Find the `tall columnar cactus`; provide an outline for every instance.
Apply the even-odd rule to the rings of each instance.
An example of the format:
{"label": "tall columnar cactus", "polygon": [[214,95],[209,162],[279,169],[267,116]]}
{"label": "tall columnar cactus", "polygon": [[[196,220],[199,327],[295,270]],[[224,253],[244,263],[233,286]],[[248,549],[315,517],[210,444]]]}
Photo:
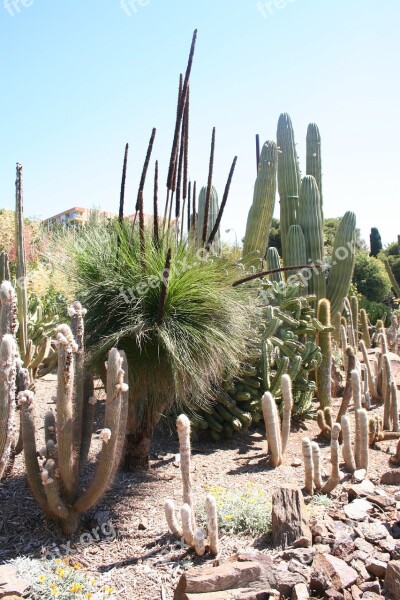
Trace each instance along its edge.
{"label": "tall columnar cactus", "polygon": [[351,296],[350,299],[350,304],[352,317],[354,334],[355,338],[355,347],[357,347],[357,345],[359,337],[359,304],[357,296]]}
{"label": "tall columnar cactus", "polygon": [[16,263],[16,279],[17,283],[16,287],[18,302],[18,315],[19,327],[18,332],[20,353],[26,367],[27,365],[28,341],[28,320],[27,316],[28,312],[26,269],[25,241],[24,232],[23,198],[22,165],[17,162],[16,169],[16,207],[15,216],[16,246],[17,250]]}
{"label": "tall columnar cactus", "polygon": [[262,399],[262,408],[267,436],[269,451],[271,455],[271,466],[276,467],[282,463],[282,451],[280,429],[279,417],[275,401],[270,392],[266,392]]}
{"label": "tall columnar cactus", "polygon": [[321,138],[318,126],[314,123],[310,123],[307,128],[306,145],[306,174],[314,177],[316,181],[319,190],[321,205],[321,212],[323,212],[322,187],[322,175],[321,152]]}
{"label": "tall columnar cactus", "polygon": [[347,211],[341,220],[335,236],[332,257],[332,264],[326,288],[327,298],[330,300],[332,313],[342,310],[343,300],[347,295],[351,281],[354,268],[355,254],[355,242],[356,218],[354,212]]}
{"label": "tall columnar cactus", "polygon": [[0,346],[0,480],[3,475],[9,461],[15,435],[15,405],[16,367],[17,349],[14,337],[10,333],[6,333],[2,338]]}
{"label": "tall columnar cactus", "polygon": [[34,411],[34,394],[30,391],[21,392],[18,396],[22,411],[23,441],[25,461],[29,484],[35,498],[44,511],[52,518],[58,520],[64,533],[71,534],[78,528],[79,515],[97,503],[107,489],[119,463],[124,440],[128,406],[127,386],[128,374],[125,354],[114,348],[110,350],[107,363],[107,396],[105,407],[104,428],[101,433],[102,444],[93,481],[79,494],[79,479],[85,462],[92,432],[94,414],[93,379],[85,377],[83,361],[80,354],[83,350],[83,308],[76,302],[71,310],[74,330],[77,336],[75,340],[68,325],[59,325],[57,332],[57,340],[59,347],[56,406],[57,418],[50,411],[45,418],[45,446],[40,452],[43,463],[38,462],[35,438]]}
{"label": "tall columnar cactus", "polygon": [[339,436],[341,431],[341,427],[339,423],[335,423],[332,429],[331,438],[331,474],[328,480],[322,488],[321,493],[326,494],[331,493],[336,486],[340,483],[339,456]]}
{"label": "tall columnar cactus", "polygon": [[396,294],[397,298],[400,298],[400,286],[395,277],[392,270],[389,262],[387,258],[385,258],[384,261],[385,268],[390,280],[392,288]]}
{"label": "tall columnar cactus", "polygon": [[356,410],[356,441],[355,456],[357,468],[368,470],[369,456],[369,428],[367,411],[361,407],[360,409]]}
{"label": "tall columnar cactus", "polygon": [[246,262],[257,264],[261,260],[263,260],[267,249],[269,233],[273,215],[275,203],[276,187],[276,178],[278,159],[278,153],[276,144],[272,141],[267,141],[263,146],[260,157],[257,176],[255,183],[253,195],[253,201],[248,214],[243,249],[243,255]]}
{"label": "tall columnar cactus", "polygon": [[313,455],[313,451],[310,439],[306,437],[302,439],[302,452],[304,461],[305,479],[305,488],[306,492],[310,495],[314,495],[314,474]]}
{"label": "tall columnar cactus", "polygon": [[307,174],[303,179],[301,185],[297,221],[303,232],[306,244],[307,259],[311,264],[311,276],[309,282],[309,291],[317,296],[317,300],[326,297],[326,289],[325,274],[323,270],[317,266],[324,264],[324,243],[323,220],[320,197],[318,188],[315,178]]}
{"label": "tall columnar cactus", "polygon": [[[288,231],[287,238],[287,251],[286,266],[307,265],[307,253],[305,237],[301,228],[299,225],[291,225]],[[301,277],[301,283],[302,287],[301,291],[301,295],[306,295],[308,292],[308,287],[307,278]],[[290,277],[294,277],[292,275],[288,278],[288,282],[290,281]],[[300,271],[294,274],[302,273]]]}
{"label": "tall columnar cactus", "polygon": [[318,397],[321,409],[331,405],[331,382],[332,360],[331,335],[329,328],[331,326],[330,317],[330,302],[326,299],[321,299],[318,304],[318,310],[317,317],[320,322],[324,325],[326,329],[318,334],[318,345],[320,346],[322,355],[322,360],[317,370],[316,377]]}
{"label": "tall columnar cactus", "polygon": [[352,435],[350,421],[348,414],[341,416],[341,423],[343,442],[343,446],[342,450],[343,454],[343,458],[347,468],[350,472],[354,472],[356,469],[356,464],[353,451],[352,444]]}
{"label": "tall columnar cactus", "polygon": [[[266,265],[268,270],[275,270],[281,268],[281,263],[279,254],[278,250],[274,247],[268,247],[266,254]],[[271,273],[268,277],[269,280],[279,283],[283,282],[282,272],[278,272],[276,273]]]}
{"label": "tall columnar cactus", "polygon": [[290,116],[286,113],[282,113],[279,118],[277,129],[277,144],[279,149],[278,172],[278,188],[280,199],[280,220],[281,238],[284,262],[286,265],[287,249],[287,237],[290,226],[297,223],[297,212],[299,204],[299,199],[301,180],[299,164],[297,154],[293,128]]}
{"label": "tall columnar cactus", "polygon": [[9,281],[10,279],[9,262],[8,255],[5,251],[1,251],[3,252],[0,252],[0,284],[4,281]]}
{"label": "tall columnar cactus", "polygon": [[367,313],[365,309],[361,309],[360,312],[361,329],[362,333],[362,339],[367,349],[371,348],[371,340],[369,330],[369,322]]}
{"label": "tall columnar cactus", "polygon": [[[219,211],[219,205],[218,196],[216,188],[213,185],[211,188],[209,205],[207,230],[206,237],[208,239],[214,227]],[[199,194],[198,201],[197,232],[197,239],[200,244],[201,242],[203,234],[203,229],[206,205],[207,187],[202,187]],[[220,230],[218,229],[213,242],[214,251],[219,254],[221,250]]]}

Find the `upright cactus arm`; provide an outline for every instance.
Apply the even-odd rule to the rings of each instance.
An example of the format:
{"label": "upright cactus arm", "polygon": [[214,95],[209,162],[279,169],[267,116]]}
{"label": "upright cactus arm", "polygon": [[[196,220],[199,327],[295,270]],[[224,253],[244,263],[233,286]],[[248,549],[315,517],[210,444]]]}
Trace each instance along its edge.
{"label": "upright cactus arm", "polygon": [[307,436],[302,439],[302,452],[304,461],[305,479],[305,486],[306,492],[310,495],[314,495],[314,477],[313,456],[313,452],[311,442]]}
{"label": "upright cactus arm", "polygon": [[319,491],[323,486],[321,470],[321,463],[320,450],[319,446],[317,442],[311,442],[312,455],[313,469],[313,477],[315,488]]}
{"label": "upright cactus arm", "polygon": [[358,297],[356,296],[351,296],[350,299],[350,304],[352,316],[354,334],[355,342],[355,346],[356,348],[358,343],[359,337],[359,306]]}
{"label": "upright cactus arm", "polygon": [[355,257],[355,242],[356,218],[354,212],[347,211],[341,220],[337,231],[335,237],[332,255],[332,265],[326,288],[327,297],[330,301],[332,314],[342,309],[343,299],[347,296],[353,273]]}
{"label": "upright cactus arm", "polygon": [[1,251],[3,252],[0,252],[0,284],[4,281],[9,281],[10,279],[9,262],[8,255],[5,251]]}
{"label": "upright cactus arm", "polygon": [[289,437],[290,432],[291,420],[291,412],[293,407],[292,386],[292,382],[290,376],[287,374],[283,374],[281,380],[281,387],[283,403],[282,430],[282,438],[281,445],[282,457],[286,449]]}
{"label": "upright cactus arm", "polygon": [[218,525],[217,508],[215,498],[209,493],[206,498],[207,527],[208,531],[209,543],[210,549],[210,553],[216,556],[219,552],[219,542]]}
{"label": "upright cactus arm", "polygon": [[332,492],[335,487],[340,483],[339,456],[339,436],[341,431],[341,427],[339,423],[335,423],[332,429],[331,440],[331,474],[328,480],[323,487],[321,491],[324,495]]}
{"label": "upright cactus arm", "polygon": [[183,490],[183,504],[189,505],[192,511],[192,529],[195,530],[194,511],[194,507],[192,491],[192,485],[190,468],[191,458],[190,431],[190,421],[186,415],[182,414],[177,419],[177,429],[179,441],[180,455],[180,462]]}
{"label": "upright cactus arm", "polygon": [[256,262],[264,258],[268,242],[269,232],[274,211],[276,190],[276,176],[278,161],[278,153],[276,144],[272,141],[267,141],[262,148],[253,195],[253,202],[248,214],[243,249],[243,255],[246,262]]}
{"label": "upright cactus arm", "polygon": [[362,334],[362,338],[364,342],[367,349],[371,348],[371,342],[369,330],[369,324],[368,317],[367,313],[365,309],[361,309],[360,312],[360,317]]}
{"label": "upright cactus arm", "polygon": [[86,374],[84,379],[83,398],[82,429],[79,464],[80,462],[80,474],[82,474],[86,463],[90,448],[93,431],[93,427],[96,409],[97,398],[95,397],[94,390],[94,384],[92,374]]}
{"label": "upright cactus arm", "polygon": [[15,218],[17,254],[16,265],[16,276],[17,284],[16,288],[18,301],[18,313],[19,329],[18,331],[20,351],[26,367],[28,365],[26,361],[27,355],[28,333],[27,319],[28,309],[26,271],[25,240],[24,235],[23,198],[22,169],[22,165],[17,162],[16,169],[16,205]]}
{"label": "upright cactus arm", "polygon": [[[307,255],[307,260],[313,265],[320,265],[324,263],[324,244],[323,221],[320,203],[319,191],[314,177],[307,175],[302,179],[298,212],[298,222],[303,232],[305,238]],[[320,269],[314,273],[313,269],[309,282],[309,291],[317,296],[318,300],[326,296],[325,272]]]}
{"label": "upright cactus arm", "polygon": [[174,502],[172,500],[168,499],[165,503],[164,507],[167,523],[170,530],[176,537],[181,538],[182,536],[182,531],[180,527],[176,518]]}
{"label": "upright cactus arm", "polygon": [[306,145],[306,175],[312,175],[315,179],[320,193],[321,209],[322,213],[323,202],[322,193],[322,174],[321,151],[321,138],[318,126],[314,123],[310,123],[307,128]]}
{"label": "upright cactus arm", "polygon": [[23,446],[25,463],[28,481],[33,495],[37,502],[44,512],[52,518],[58,518],[59,515],[54,513],[50,507],[47,498],[43,485],[41,477],[41,471],[37,457],[37,451],[35,439],[34,408],[34,395],[32,391],[25,390],[18,395],[18,401],[21,407],[23,440]]}
{"label": "upright cactus arm", "polygon": [[400,287],[394,275],[390,265],[389,261],[386,257],[383,262],[391,283],[391,285],[398,299],[399,297],[400,299]]}
{"label": "upright cactus arm", "polygon": [[297,218],[297,212],[299,204],[299,197],[301,181],[300,171],[292,123],[290,117],[287,113],[282,113],[279,118],[277,129],[277,143],[279,151],[278,166],[278,188],[280,200],[280,223],[282,246],[283,260],[286,267],[287,255],[287,237],[290,226],[298,223]]}
{"label": "upright cactus arm", "polygon": [[[266,254],[266,261],[268,270],[276,270],[280,268],[281,264],[280,257],[278,251],[275,247],[268,247]],[[278,283],[283,283],[283,276],[281,271],[278,271],[269,275],[268,278],[270,281],[274,281]]]}
{"label": "upright cactus arm", "polygon": [[75,458],[73,463],[74,467],[74,479],[78,480],[80,469],[80,461],[76,458],[80,456],[82,437],[82,433],[84,425],[83,421],[84,405],[84,381],[85,377],[84,372],[84,365],[85,359],[84,350],[84,317],[87,311],[82,306],[79,301],[75,301],[69,308],[69,314],[71,318],[71,331],[76,344],[76,350],[74,354],[75,367],[74,372],[73,390],[72,399],[72,408],[74,417],[75,425],[73,433],[73,455]]}
{"label": "upright cactus arm", "polygon": [[41,478],[49,506],[54,515],[57,515],[59,519],[68,519],[70,513],[69,509],[62,500],[60,496],[59,482],[56,476],[56,470],[55,461],[52,459],[48,459],[45,464],[41,472]]}
{"label": "upright cactus arm", "polygon": [[377,399],[378,393],[377,394],[376,380],[374,375],[373,375],[367,351],[365,344],[362,339],[359,343],[359,347],[362,353],[365,367],[368,371],[368,375],[369,389],[372,399]]}
{"label": "upright cactus arm", "polygon": [[16,358],[17,350],[15,340],[13,336],[9,334],[5,334],[1,340],[0,349],[0,478],[2,477],[9,460],[14,442],[15,434],[15,424],[14,420],[15,414],[15,390],[16,368]]}
{"label": "upright cactus arm", "polygon": [[282,462],[281,434],[280,429],[279,417],[275,401],[271,393],[267,392],[262,396],[262,409],[266,431],[267,434],[268,446],[271,453],[271,465],[275,467],[279,466]]}
{"label": "upright cactus arm", "polygon": [[69,325],[60,325],[57,329],[58,355],[58,379],[56,403],[57,413],[57,436],[59,460],[59,471],[63,486],[68,496],[69,502],[73,502],[73,495],[77,484],[75,468],[74,464],[78,457],[73,454],[74,427],[73,412],[74,370],[74,353],[77,348]]}
{"label": "upright cactus arm", "polygon": [[[305,238],[302,230],[299,225],[291,225],[288,231],[287,238],[287,251],[286,266],[307,265],[307,254]],[[308,292],[308,286],[306,278],[302,277],[301,283],[302,287],[302,294],[306,295]],[[289,284],[292,276],[289,276],[287,280]],[[298,273],[302,273],[300,269]],[[297,278],[297,275],[293,276]]]}
{"label": "upright cactus arm", "polygon": [[0,299],[1,303],[0,318],[0,338],[6,334],[15,335],[17,320],[17,304],[15,292],[13,287],[9,281],[3,281],[0,286]]}
{"label": "upright cactus arm", "polygon": [[117,459],[120,455],[120,447],[121,443],[120,428],[125,427],[126,423],[121,423],[121,414],[127,414],[121,409],[128,401],[128,373],[121,368],[125,359],[123,351],[119,352],[116,348],[112,348],[109,353],[107,371],[107,395],[105,415],[105,428],[102,435],[103,442],[94,479],[82,496],[76,500],[72,508],[77,512],[83,512],[95,504],[101,498],[108,486],[117,466]]}
{"label": "upright cactus arm", "polygon": [[[320,331],[318,335],[318,345],[320,346],[322,355],[322,360],[317,370],[316,375],[318,398],[322,409],[331,405],[331,382],[332,360],[331,335],[330,331]],[[330,302],[326,299],[321,299],[318,304],[317,315],[318,320],[327,328],[331,326],[330,315]]]}
{"label": "upright cactus arm", "polygon": [[358,443],[358,447],[356,451],[356,463],[358,468],[368,470],[369,456],[369,428],[367,411],[361,408],[356,411],[356,427],[358,428],[358,432],[356,432],[356,440]]}
{"label": "upright cactus arm", "polygon": [[348,414],[341,416],[341,422],[343,442],[343,450],[342,448],[344,462],[345,460],[346,467],[350,472],[354,472],[356,469],[356,464],[352,447],[351,432],[351,426]]}

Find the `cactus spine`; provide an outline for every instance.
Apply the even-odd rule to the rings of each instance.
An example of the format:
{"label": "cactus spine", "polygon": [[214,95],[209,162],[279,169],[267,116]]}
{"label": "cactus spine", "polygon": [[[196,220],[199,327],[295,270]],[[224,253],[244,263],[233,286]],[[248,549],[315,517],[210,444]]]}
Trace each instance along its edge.
{"label": "cactus spine", "polygon": [[[93,397],[88,395],[91,386],[82,388],[79,383],[83,375],[83,361],[79,360],[78,352],[83,350],[83,340],[79,340],[81,347],[75,342],[70,328],[66,324],[58,327],[59,358],[57,394],[56,398],[57,420],[49,412],[45,418],[45,429],[46,445],[43,451],[44,462],[41,468],[37,458],[34,419],[34,394],[29,391],[22,391],[18,396],[22,411],[24,453],[28,479],[34,496],[41,507],[52,518],[60,521],[63,532],[70,535],[77,529],[79,522],[79,514],[94,505],[105,492],[118,466],[123,444],[128,405],[127,366],[125,355],[114,348],[109,351],[107,367],[107,396],[105,408],[104,428],[101,436],[103,441],[94,478],[83,493],[79,495],[79,479],[87,453],[81,449],[86,443],[82,428],[82,423],[78,421],[79,412],[75,409],[82,402],[82,414],[92,414],[84,408],[86,403],[93,403]],[[80,303],[74,303],[75,315],[80,324],[77,330],[83,331],[83,310],[78,310]],[[92,421],[85,424],[91,434],[93,425]],[[84,393],[83,399],[78,399],[75,395]]]}
{"label": "cactus spine", "polygon": [[357,444],[356,453],[356,460],[357,468],[362,469],[368,470],[369,454],[369,428],[367,411],[362,408],[356,411],[356,427],[358,428],[358,432],[356,434],[356,440]]}
{"label": "cactus spine", "polygon": [[362,335],[362,339],[367,349],[371,348],[371,342],[369,330],[369,326],[368,317],[365,309],[361,309],[360,312],[360,316]]}
{"label": "cactus spine", "polygon": [[350,472],[354,472],[356,469],[356,465],[353,451],[352,446],[352,435],[350,421],[348,414],[341,416],[341,423],[343,443],[342,454],[343,452],[343,459],[346,465],[346,467]]}
{"label": "cactus spine", "polygon": [[257,176],[254,188],[252,205],[249,211],[246,227],[243,249],[243,256],[246,261],[257,263],[264,258],[268,242],[269,232],[274,211],[276,190],[276,176],[278,161],[278,153],[276,144],[272,141],[267,141],[263,146],[260,157]]}
{"label": "cactus spine", "polygon": [[323,494],[327,494],[332,492],[335,487],[340,483],[339,456],[339,436],[341,431],[341,427],[339,423],[335,423],[332,429],[331,436],[331,474],[328,480],[325,484],[321,490]]}
{"label": "cactus spine", "polygon": [[6,333],[2,338],[0,346],[0,480],[3,475],[10,458],[15,435],[15,425],[14,421],[15,415],[15,389],[17,348],[14,338],[10,333]]}
{"label": "cactus spine", "polygon": [[318,345],[320,346],[322,355],[322,360],[317,370],[316,376],[318,396],[321,409],[331,405],[331,379],[332,359],[331,338],[331,334],[329,330],[331,326],[330,317],[330,302],[326,299],[321,299],[318,304],[317,318],[327,329],[318,333]]}

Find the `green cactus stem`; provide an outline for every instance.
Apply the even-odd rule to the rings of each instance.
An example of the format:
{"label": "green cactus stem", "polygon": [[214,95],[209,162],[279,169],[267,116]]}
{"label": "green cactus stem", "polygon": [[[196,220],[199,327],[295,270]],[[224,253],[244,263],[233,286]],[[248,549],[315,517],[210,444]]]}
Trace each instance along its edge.
{"label": "green cactus stem", "polygon": [[[321,362],[317,370],[316,375],[317,390],[320,406],[323,410],[327,406],[331,406],[331,383],[332,359],[331,336],[329,329],[318,333],[318,344],[321,348],[322,358]],[[330,319],[330,302],[326,299],[321,299],[318,304],[317,318],[326,328],[330,328],[331,324]]]}
{"label": "green cactus stem", "polygon": [[257,266],[264,257],[266,252],[270,228],[274,211],[276,190],[276,177],[278,161],[278,153],[276,144],[272,141],[267,141],[263,146],[260,157],[259,166],[254,188],[252,204],[248,214],[243,247],[243,257],[246,262]]}
{"label": "green cactus stem", "polygon": [[347,296],[353,274],[355,257],[355,242],[356,218],[353,212],[347,211],[341,220],[335,236],[332,257],[332,265],[327,284],[326,292],[328,300],[330,300],[332,313],[342,310],[343,303],[343,299]]}
{"label": "green cactus stem", "polygon": [[278,270],[281,266],[280,257],[278,251],[275,247],[268,247],[266,254],[266,261],[267,269],[269,270],[276,271],[267,277],[270,281],[274,281],[278,283],[283,283],[283,279],[282,272]]}
{"label": "green cactus stem", "polygon": [[371,340],[369,330],[369,322],[367,313],[365,309],[361,309],[360,312],[361,329],[362,333],[362,339],[367,349],[371,348]]}
{"label": "green cactus stem", "polygon": [[322,182],[321,146],[321,138],[318,126],[314,123],[310,123],[307,128],[306,145],[306,174],[314,177],[316,181],[319,190],[321,205],[321,212],[323,212]]}
{"label": "green cactus stem", "polygon": [[317,296],[318,300],[326,296],[325,274],[323,270],[314,268],[314,265],[320,266],[324,264],[324,244],[323,221],[320,203],[319,191],[314,177],[307,175],[302,179],[298,212],[298,222],[304,234],[306,245],[307,259],[310,263],[311,276],[309,280],[309,291]]}
{"label": "green cactus stem", "polygon": [[287,237],[290,226],[298,223],[297,217],[301,180],[299,164],[297,154],[293,128],[290,116],[286,113],[282,113],[279,118],[277,129],[277,145],[279,150],[278,171],[278,188],[280,200],[280,224],[283,260],[285,265],[288,256],[287,241]]}

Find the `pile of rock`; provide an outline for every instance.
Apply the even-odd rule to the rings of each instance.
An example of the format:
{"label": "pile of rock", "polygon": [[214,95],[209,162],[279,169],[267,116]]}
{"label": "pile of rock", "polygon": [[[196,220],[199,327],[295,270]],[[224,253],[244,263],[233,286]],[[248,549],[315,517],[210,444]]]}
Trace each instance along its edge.
{"label": "pile of rock", "polygon": [[[224,561],[215,561],[214,566],[193,568],[184,573],[174,594],[174,600],[302,600],[313,598],[336,600],[400,600],[400,489],[375,484],[366,479],[358,483],[342,485],[339,507],[327,510],[319,520],[310,527],[312,540],[308,535],[301,504],[298,523],[303,524],[298,530],[299,540],[290,540],[291,546],[277,551],[239,553]],[[287,498],[287,490],[279,495]],[[281,517],[279,526],[285,526]],[[282,518],[282,505],[278,512]],[[288,512],[293,518],[293,510]]]}

